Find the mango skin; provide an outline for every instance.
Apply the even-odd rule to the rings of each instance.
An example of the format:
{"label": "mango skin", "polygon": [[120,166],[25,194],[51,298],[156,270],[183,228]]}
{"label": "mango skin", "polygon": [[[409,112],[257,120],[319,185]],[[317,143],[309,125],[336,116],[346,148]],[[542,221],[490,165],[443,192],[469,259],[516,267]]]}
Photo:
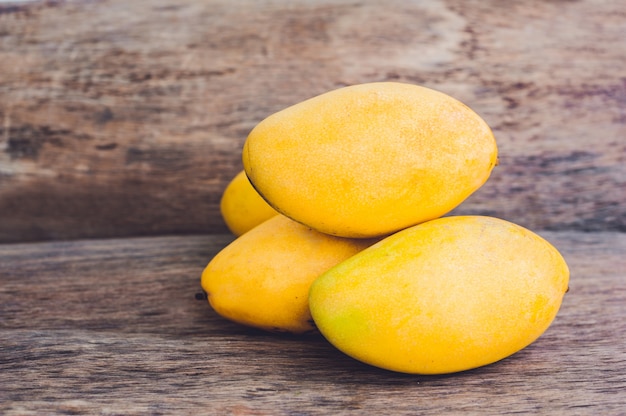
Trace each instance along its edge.
{"label": "mango skin", "polygon": [[208,263],[201,276],[201,286],[208,296],[209,303],[218,314],[235,322],[273,332],[288,332],[297,334],[314,331],[308,304],[308,293],[311,283],[326,270],[373,244],[375,240],[351,240],[323,234],[295,222],[282,215],[276,215],[239,237],[223,249]]}
{"label": "mango skin", "polygon": [[261,121],[248,135],[242,153],[244,169],[254,187],[273,208],[291,218],[324,233],[355,238],[381,236],[441,216],[453,209],[485,183],[497,161],[497,146],[491,130],[482,118],[464,104],[443,93],[415,85],[395,82],[379,82],[345,87],[312,98],[282,110]]}
{"label": "mango skin", "polygon": [[404,373],[431,374],[451,373],[483,366],[505,358],[531,344],[548,328],[559,310],[564,294],[568,290],[569,271],[565,260],[551,244],[531,231],[501,219],[477,216],[456,216],[433,220],[399,232],[381,241],[321,275],[311,287],[309,300],[312,316],[320,331],[335,347],[358,360],[381,368]]}
{"label": "mango skin", "polygon": [[220,211],[223,219],[228,228],[234,235],[239,236],[272,217],[278,214],[258,193],[253,187],[249,181],[244,171],[241,171],[234,177],[224,190],[220,203]]}

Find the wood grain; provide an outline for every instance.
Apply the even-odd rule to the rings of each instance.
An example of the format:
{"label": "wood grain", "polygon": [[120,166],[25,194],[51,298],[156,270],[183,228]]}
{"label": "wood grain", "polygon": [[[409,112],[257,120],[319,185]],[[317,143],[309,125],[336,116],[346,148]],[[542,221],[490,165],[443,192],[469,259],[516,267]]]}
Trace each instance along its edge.
{"label": "wood grain", "polygon": [[[324,0],[303,2],[207,0],[97,1],[75,0],[0,3],[0,244],[0,262],[0,415],[81,414],[341,415],[346,414],[519,414],[620,415],[626,408],[626,233],[626,41],[626,4],[620,0],[532,0],[514,3],[489,0],[370,1]],[[346,357],[317,334],[302,337],[268,334],[231,323],[216,315],[204,300],[197,300],[200,273],[211,257],[232,240],[218,213],[221,191],[241,167],[239,151],[251,127],[273,112],[317,94],[346,85],[381,80],[411,82],[438,89],[460,99],[482,115],[496,133],[501,162],[486,184],[454,213],[482,213],[508,219],[539,232],[560,249],[571,267],[571,289],[553,325],[535,344],[500,362],[476,370],[445,376],[409,376],[376,369]]]}
{"label": "wood grain", "polygon": [[227,235],[120,239],[0,245],[0,413],[7,415],[51,414],[213,414],[217,415],[436,414],[520,414],[618,415],[626,409],[626,350],[623,343],[626,330],[626,234],[611,232],[587,233],[566,231],[541,233],[562,251],[571,268],[571,288],[553,325],[536,343],[501,362],[475,370],[446,376],[409,376],[376,369],[351,359],[334,349],[321,336],[281,336],[248,329],[219,318],[204,300],[195,300],[201,271],[210,258],[233,238]]}
{"label": "wood grain", "polygon": [[249,129],[269,114],[309,97],[348,84],[384,80],[411,82],[435,88],[461,99],[485,118],[497,135],[501,163],[488,183],[457,210],[461,213],[484,213],[513,220],[532,229],[607,231],[626,231],[626,140],[626,42],[626,5],[622,0],[531,1],[510,5],[494,0],[368,1],[326,0],[292,3],[272,1],[240,0],[235,6],[230,0],[129,2],[123,0],[89,1],[76,0],[0,5],[0,242],[169,234],[213,233],[226,231],[217,208],[224,185],[241,169],[240,150]]}

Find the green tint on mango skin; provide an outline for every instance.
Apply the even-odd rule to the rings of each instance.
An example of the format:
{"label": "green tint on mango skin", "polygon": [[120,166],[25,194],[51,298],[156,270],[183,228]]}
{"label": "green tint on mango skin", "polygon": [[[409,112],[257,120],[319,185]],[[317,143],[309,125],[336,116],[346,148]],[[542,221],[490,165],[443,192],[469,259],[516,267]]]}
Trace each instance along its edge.
{"label": "green tint on mango skin", "polygon": [[348,355],[369,364],[393,371],[422,374],[438,374],[462,371],[486,365],[507,357],[532,343],[547,330],[557,313],[568,286],[569,271],[564,259],[556,249],[537,234],[512,223],[491,217],[473,216],[457,216],[432,220],[391,235],[322,274],[311,286],[309,304],[312,316],[320,332],[336,347]]}

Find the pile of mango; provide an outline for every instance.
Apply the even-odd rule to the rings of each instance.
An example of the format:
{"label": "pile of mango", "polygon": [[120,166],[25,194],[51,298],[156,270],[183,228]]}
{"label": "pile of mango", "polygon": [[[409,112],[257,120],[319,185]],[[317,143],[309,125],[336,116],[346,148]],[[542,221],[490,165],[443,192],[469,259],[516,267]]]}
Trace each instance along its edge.
{"label": "pile of mango", "polygon": [[497,145],[492,132],[483,119],[463,103],[443,93],[408,83],[378,82],[339,88],[299,103],[267,117],[251,131],[242,150],[243,170],[225,189],[221,203],[222,216],[237,238],[208,262],[200,282],[213,309],[227,319],[264,330],[300,334],[317,330],[340,351],[362,362],[393,371],[420,374],[440,374],[466,370],[496,362],[528,346],[547,330],[557,314],[568,287],[569,269],[557,249],[533,231],[495,217],[447,215],[486,182],[497,163]]}

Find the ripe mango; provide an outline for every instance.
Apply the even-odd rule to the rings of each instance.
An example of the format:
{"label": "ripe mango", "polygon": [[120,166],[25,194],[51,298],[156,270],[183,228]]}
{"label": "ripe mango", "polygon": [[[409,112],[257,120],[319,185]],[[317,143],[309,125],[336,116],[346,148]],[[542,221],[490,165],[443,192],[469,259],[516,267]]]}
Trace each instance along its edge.
{"label": "ripe mango", "polygon": [[565,260],[553,246],[541,237],[522,227],[501,219],[478,216],[454,216],[432,220],[396,233],[325,272],[312,284],[309,301],[312,316],[321,333],[334,345],[346,354],[371,365],[398,372],[428,374],[448,373],[471,369],[498,361],[526,347],[543,334],[556,316],[568,287],[569,273]]}
{"label": "ripe mango", "polygon": [[220,211],[223,219],[230,231],[238,237],[268,219],[278,214],[256,191],[252,186],[246,176],[244,171],[240,171],[230,182],[225,189],[220,202]]}
{"label": "ripe mango", "polygon": [[276,215],[239,237],[223,249],[209,263],[201,275],[201,286],[207,294],[209,303],[217,313],[228,319],[246,325],[274,332],[302,333],[314,330],[308,306],[308,292],[311,284],[320,274],[375,242],[367,239],[352,240],[323,234],[295,222],[282,215]]}
{"label": "ripe mango", "polygon": [[245,142],[242,154],[244,168],[253,186],[273,208],[296,221],[322,232],[338,236],[358,238],[380,236],[441,216],[453,209],[485,183],[497,161],[497,147],[492,132],[482,118],[464,104],[443,93],[412,84],[392,82],[378,82],[344,87],[309,99],[278,112],[261,121],[250,133]]}

